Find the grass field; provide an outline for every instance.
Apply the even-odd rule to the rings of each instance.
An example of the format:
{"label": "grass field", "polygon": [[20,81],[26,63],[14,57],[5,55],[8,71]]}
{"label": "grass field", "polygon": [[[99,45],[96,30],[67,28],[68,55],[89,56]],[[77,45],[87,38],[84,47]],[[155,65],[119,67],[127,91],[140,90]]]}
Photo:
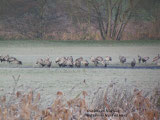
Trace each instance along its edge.
{"label": "grass field", "polygon": [[[97,87],[103,86],[111,82],[119,82],[120,84],[124,84],[125,77],[127,80],[127,85],[131,87],[136,87],[148,91],[154,88],[160,80],[160,69],[107,69],[95,68],[89,69],[83,68],[79,69],[73,68],[54,68],[55,64],[54,61],[57,56],[69,56],[71,55],[75,58],[82,56],[86,59],[90,60],[89,59],[90,56],[110,56],[114,59],[110,64],[115,64],[119,63],[118,55],[123,55],[127,57],[128,64],[135,57],[137,61],[137,55],[148,56],[151,58],[148,62],[148,64],[152,64],[152,58],[156,56],[160,51],[160,40],[134,41],[119,41],[121,42],[113,41],[98,41],[100,42],[92,41],[58,41],[24,40],[25,41],[17,40],[0,40],[0,54],[3,55],[9,54],[10,55],[18,58],[18,59],[23,61],[24,65],[34,67],[36,66],[35,63],[38,58],[44,58],[49,56],[53,62],[53,68],[49,69],[45,68],[10,68],[10,66],[14,66],[6,63],[0,63],[0,88],[6,89],[4,91],[0,91],[0,94],[4,93],[7,90],[12,86],[14,82],[12,78],[12,74],[16,76],[21,75],[20,82],[19,84],[23,84],[26,86],[36,88],[40,88],[40,92],[47,98],[54,98],[57,91],[62,90],[68,97],[72,96],[76,96],[80,91],[85,90],[89,93],[93,92]],[[85,78],[87,85],[82,82]]]}
{"label": "grass field", "polygon": [[18,47],[27,46],[25,47],[30,46],[34,47],[41,46],[47,47],[52,46],[95,46],[99,47],[104,46],[133,46],[133,45],[140,46],[148,46],[153,45],[155,46],[160,45],[160,40],[133,40],[117,41],[113,41],[109,40],[103,41],[91,41],[93,40],[85,41],[68,41],[70,40],[66,41],[61,41],[56,40],[58,41],[50,40],[0,40],[0,47],[7,46],[13,46],[17,47],[18,45]]}
{"label": "grass field", "polygon": [[[42,92],[46,97],[50,97],[54,98],[54,95],[55,97],[57,91],[63,91],[66,95],[67,97],[71,97],[75,96],[83,90],[88,91],[86,92],[91,93],[94,91],[99,87],[101,87],[109,84],[112,82],[117,82],[120,84],[124,84],[125,79],[127,79],[127,83],[130,89],[133,88],[137,88],[142,89],[145,91],[149,91],[153,89],[157,84],[160,80],[159,81],[160,75],[160,70],[147,70],[141,69],[143,70],[129,69],[68,69],[64,68],[60,69],[20,69],[12,69],[8,68],[4,69],[0,69],[0,88],[7,90],[14,84],[14,79],[13,81],[12,75],[16,76],[21,75],[19,83],[20,86],[22,84],[29,87],[30,88],[39,88],[40,86],[40,92]],[[86,80],[86,84],[83,83],[84,79]],[[71,88],[75,87],[73,90]]]}

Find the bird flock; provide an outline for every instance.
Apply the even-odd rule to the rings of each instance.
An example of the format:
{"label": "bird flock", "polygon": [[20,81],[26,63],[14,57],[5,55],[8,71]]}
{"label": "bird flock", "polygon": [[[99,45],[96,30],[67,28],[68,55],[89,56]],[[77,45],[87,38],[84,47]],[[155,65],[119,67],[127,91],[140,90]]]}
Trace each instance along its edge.
{"label": "bird flock", "polygon": [[[63,67],[71,67],[71,68],[73,67],[80,68],[81,66],[88,67],[90,63],[89,62],[89,61],[85,59],[82,57],[77,58],[74,60],[72,56],[63,57],[65,56],[61,57],[57,57],[55,61],[55,62],[58,66],[62,68]],[[99,56],[95,57],[91,56],[90,58],[90,62],[95,66],[96,67],[100,65],[104,67],[107,67],[112,60],[112,57],[111,56],[107,56],[105,57]],[[14,57],[8,55],[4,56],[1,55],[0,58],[1,63],[4,62],[10,63],[13,64],[22,65],[22,61],[21,61]],[[49,59],[51,58],[41,59],[43,58],[36,60],[36,64],[41,66],[42,67],[46,67],[50,68],[51,67],[53,62]],[[143,57],[139,55],[138,54],[138,58],[137,60],[139,64],[142,63],[146,64],[147,62],[150,58],[151,57]],[[119,56],[119,60],[121,64],[125,64],[127,62],[127,58],[124,56]],[[153,58],[152,62],[158,63],[156,64],[159,65],[160,55],[158,54],[157,56]],[[133,59],[130,63],[130,65],[133,69],[136,65],[136,60],[134,57]]]}

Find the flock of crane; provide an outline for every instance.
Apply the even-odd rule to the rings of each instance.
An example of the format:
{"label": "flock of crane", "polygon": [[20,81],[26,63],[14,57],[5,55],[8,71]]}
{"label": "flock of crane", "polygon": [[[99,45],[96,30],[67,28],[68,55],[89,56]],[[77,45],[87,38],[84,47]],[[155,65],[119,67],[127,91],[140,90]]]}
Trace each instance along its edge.
{"label": "flock of crane", "polygon": [[[78,59],[73,60],[73,57],[71,56],[67,56],[69,57],[57,57],[55,61],[56,65],[57,63],[59,67],[75,67],[80,68],[82,66],[88,67],[89,65],[89,64],[88,60],[87,60],[82,57],[76,58]],[[106,67],[107,67],[108,63],[112,61],[112,57],[108,56],[104,57],[99,56],[95,57],[91,56],[90,59],[91,62],[96,66],[100,65]],[[7,56],[0,56],[0,61],[2,62],[6,62],[14,64],[22,65],[22,61],[21,61],[14,57],[8,56],[10,55],[5,55]],[[47,59],[41,59],[37,60],[36,64],[41,66],[42,67],[51,67],[52,63],[49,58],[45,58]],[[141,63],[141,62],[146,64],[146,62],[151,58],[149,57],[141,57],[139,54],[138,56],[138,62]],[[126,63],[127,59],[125,56],[119,56],[119,60],[122,64]],[[157,64],[158,65],[159,65],[160,55],[158,54],[157,56],[153,58],[152,62],[156,62]],[[136,61],[135,58],[130,62],[130,65],[133,69],[136,65]]]}

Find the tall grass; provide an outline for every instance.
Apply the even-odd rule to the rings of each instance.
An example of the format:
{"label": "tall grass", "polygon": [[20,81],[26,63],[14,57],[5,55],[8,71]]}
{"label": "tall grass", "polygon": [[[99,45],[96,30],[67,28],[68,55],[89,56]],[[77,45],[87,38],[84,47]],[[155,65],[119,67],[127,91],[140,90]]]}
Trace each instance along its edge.
{"label": "tall grass", "polygon": [[18,91],[18,83],[20,76],[16,80],[14,76],[15,84],[12,91],[9,95],[5,95],[0,97],[0,120],[159,120],[160,116],[159,108],[160,106],[160,91],[159,87],[155,88],[152,92],[152,94],[145,94],[141,91],[137,89],[132,90],[121,88],[118,84],[114,83],[109,84],[108,86],[97,90],[92,97],[92,103],[87,102],[86,98],[88,95],[86,91],[83,91],[74,98],[68,100],[64,98],[64,93],[58,90],[56,98],[49,107],[47,105],[44,109],[42,106],[42,99],[40,93],[36,93],[33,89],[28,92],[24,92],[28,90]]}

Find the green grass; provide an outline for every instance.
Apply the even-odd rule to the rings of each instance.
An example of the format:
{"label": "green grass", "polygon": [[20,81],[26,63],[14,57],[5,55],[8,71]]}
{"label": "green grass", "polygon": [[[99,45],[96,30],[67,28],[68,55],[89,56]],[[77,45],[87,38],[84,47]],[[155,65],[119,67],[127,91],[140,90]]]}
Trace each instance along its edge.
{"label": "green grass", "polygon": [[101,46],[99,47],[104,46],[144,46],[153,45],[157,46],[158,45],[159,47],[160,43],[160,40],[133,40],[117,41],[110,40],[102,41],[93,41],[95,40],[83,41],[84,40],[80,41],[62,41],[58,40],[60,41],[50,40],[0,40],[0,47],[4,47],[2,46],[8,47],[13,46],[18,47],[22,47],[26,46],[24,47],[30,46],[31,48],[31,46],[35,47],[38,46],[36,47],[43,46],[45,47],[50,46]]}

